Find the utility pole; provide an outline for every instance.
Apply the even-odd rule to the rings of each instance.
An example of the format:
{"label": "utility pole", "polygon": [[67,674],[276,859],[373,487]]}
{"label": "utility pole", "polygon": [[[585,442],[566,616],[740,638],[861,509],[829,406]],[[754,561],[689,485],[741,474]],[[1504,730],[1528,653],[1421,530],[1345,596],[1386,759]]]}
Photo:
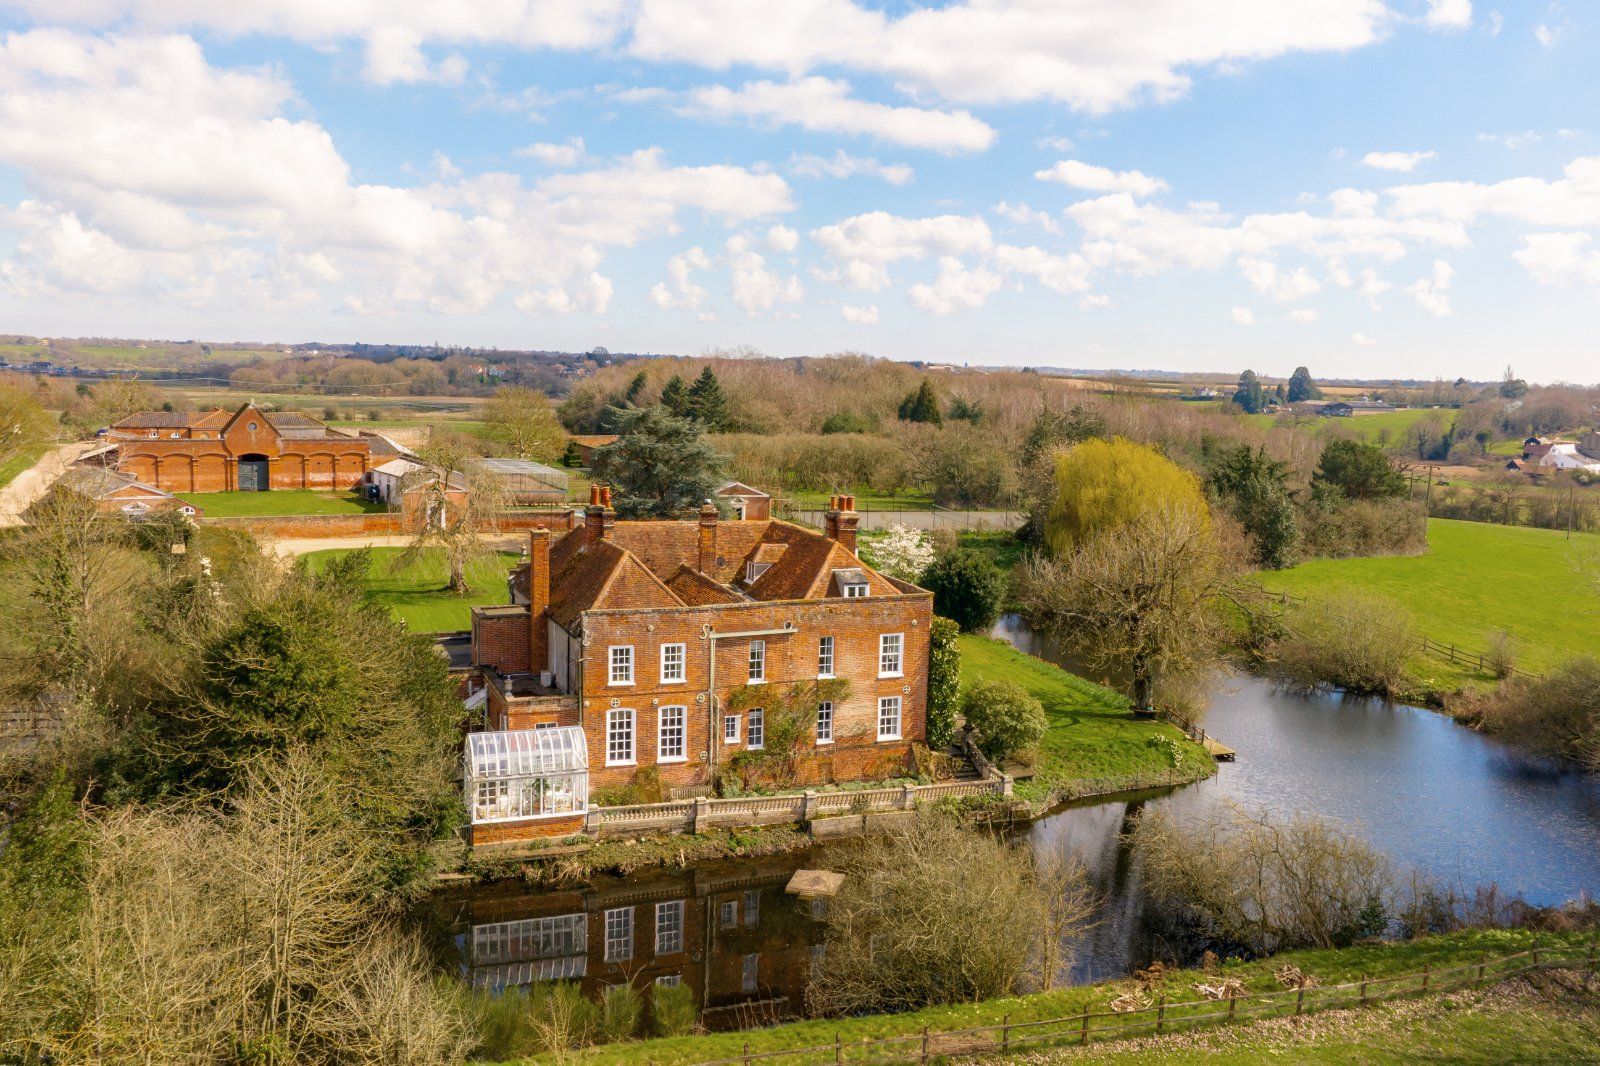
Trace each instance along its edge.
{"label": "utility pole", "polygon": [[1569,503],[1566,533],[1566,539],[1570,542],[1572,535],[1574,520],[1575,498],[1575,486],[1569,486]]}
{"label": "utility pole", "polygon": [[1425,499],[1425,516],[1431,519],[1431,499],[1434,482],[1434,467],[1431,463],[1428,467],[1428,478]]}

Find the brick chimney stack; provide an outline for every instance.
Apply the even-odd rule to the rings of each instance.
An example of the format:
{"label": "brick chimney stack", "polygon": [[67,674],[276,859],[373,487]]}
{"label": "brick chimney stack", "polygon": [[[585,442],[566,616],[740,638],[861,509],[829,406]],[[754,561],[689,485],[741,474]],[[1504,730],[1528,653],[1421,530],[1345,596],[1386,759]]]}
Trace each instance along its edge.
{"label": "brick chimney stack", "polygon": [[701,573],[710,574],[715,569],[717,554],[717,537],[719,514],[714,504],[708,499],[699,511],[697,568]]}
{"label": "brick chimney stack", "polygon": [[611,506],[611,491],[609,487],[597,484],[590,484],[590,502],[585,514],[586,540],[590,545],[604,539],[614,524],[615,513]]}
{"label": "brick chimney stack", "polygon": [[853,553],[856,548],[859,517],[855,511],[853,495],[836,495],[830,497],[829,508],[825,513],[825,532],[828,537],[836,541]]}
{"label": "brick chimney stack", "polygon": [[548,629],[545,617],[551,596],[550,532],[544,529],[534,529],[529,532],[528,588],[529,606],[530,667],[536,674],[548,669]]}

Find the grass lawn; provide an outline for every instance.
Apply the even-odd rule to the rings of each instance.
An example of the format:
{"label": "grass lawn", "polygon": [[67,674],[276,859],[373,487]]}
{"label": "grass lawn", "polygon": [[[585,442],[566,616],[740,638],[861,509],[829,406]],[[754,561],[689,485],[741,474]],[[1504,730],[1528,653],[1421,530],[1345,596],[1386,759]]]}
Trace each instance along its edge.
{"label": "grass lawn", "polygon": [[1516,638],[1520,647],[1519,665],[1537,672],[1571,656],[1600,650],[1600,594],[1587,583],[1575,565],[1585,555],[1600,559],[1600,535],[1574,533],[1570,542],[1561,531],[1438,519],[1429,522],[1429,549],[1424,555],[1312,561],[1284,571],[1260,573],[1259,580],[1268,589],[1304,596],[1341,593],[1378,594],[1399,602],[1412,611],[1418,630],[1436,640],[1476,652],[1486,649],[1490,633],[1502,629]]}
{"label": "grass lawn", "polygon": [[[563,1062],[681,1064],[740,1057],[747,1046],[752,1056],[783,1049],[832,1044],[836,1035],[846,1042],[920,1033],[925,1025],[935,1032],[965,1028],[1071,1017],[1083,1011],[1106,1012],[1111,1000],[1135,984],[1125,980],[898,1014],[800,1021],[751,1031],[715,1033],[602,1046],[562,1055]],[[1587,942],[1587,934],[1535,934],[1524,931],[1468,931],[1402,943],[1288,952],[1264,960],[1223,964],[1223,974],[1241,979],[1249,993],[1282,991],[1272,975],[1276,968],[1293,963],[1325,985],[1419,972],[1425,964],[1437,970],[1507,955],[1535,946],[1575,948]],[[1459,1030],[1485,1042],[1477,1058],[1406,1056],[1407,1047],[1379,1041],[1370,1044],[1392,1057],[1373,1059],[1332,1054],[1338,1040],[1351,1037],[1349,1026],[1328,1026],[1329,1055],[1310,1059],[1262,1050],[1217,1061],[1195,1045],[1210,1038],[1206,1033],[1168,1037],[1164,1043],[1142,1045],[1164,1049],[1147,1059],[1090,1047],[1091,1061],[1215,1061],[1253,1063],[1276,1057],[1288,1062],[1556,1062],[1592,1060],[1595,1025],[1592,1015],[1586,1028],[1576,1031],[1567,1024],[1547,1037],[1564,1043],[1543,1046],[1581,1049],[1578,1057],[1529,1057],[1541,1047],[1537,1024],[1521,1024],[1497,1038],[1493,1024],[1463,1025]],[[1194,984],[1207,979],[1195,970],[1173,970],[1154,984],[1153,995],[1166,994],[1171,1002],[1195,1002]],[[1316,1015],[1292,1023],[1276,1021],[1230,1030],[1246,1041],[1268,1028],[1288,1025],[1314,1026]],[[1357,1016],[1381,1018],[1387,1007]],[[1531,1043],[1520,1043],[1507,1038],[1513,1033]],[[859,1052],[846,1061],[863,1061]],[[549,1057],[524,1061],[557,1061]]]}
{"label": "grass lawn", "polygon": [[[974,635],[960,636],[962,685],[966,686],[975,680],[1003,678],[1019,683],[1043,703],[1050,727],[1041,745],[1033,778],[1016,784],[1019,796],[1038,802],[1158,782],[1174,771],[1196,780],[1214,771],[1214,762],[1172,725],[1133,717],[1125,697],[1015,649],[1002,641]],[[1179,752],[1178,765],[1174,766],[1172,750]]]}
{"label": "grass lawn", "polygon": [[[412,630],[418,632],[439,632],[464,630],[470,628],[470,609],[475,606],[499,605],[509,603],[506,586],[507,571],[521,559],[516,552],[501,552],[480,561],[467,572],[471,592],[461,596],[444,591],[447,575],[442,549],[428,549],[419,560],[397,571],[390,569],[404,548],[380,547],[371,549],[372,561],[367,580],[368,595],[374,601],[385,605]],[[308,554],[303,557],[313,572],[320,571],[331,559],[345,555],[354,549],[329,549]]]}
{"label": "grass lawn", "polygon": [[[872,510],[879,511],[892,510],[925,511],[933,509],[933,503],[929,494],[921,490],[908,491],[892,494],[865,489],[858,490],[844,489],[845,494],[854,492],[856,511]],[[806,490],[782,493],[797,509],[813,510],[826,509],[831,492]]]}
{"label": "grass lawn", "polygon": [[181,498],[203,508],[204,517],[244,517],[378,513],[388,510],[385,504],[364,499],[350,492],[321,492],[309,490],[271,490],[262,492],[177,493]]}
{"label": "grass lawn", "polygon": [[34,465],[52,445],[41,444],[36,447],[25,449],[14,456],[9,460],[0,464],[0,487],[7,485],[20,474]]}

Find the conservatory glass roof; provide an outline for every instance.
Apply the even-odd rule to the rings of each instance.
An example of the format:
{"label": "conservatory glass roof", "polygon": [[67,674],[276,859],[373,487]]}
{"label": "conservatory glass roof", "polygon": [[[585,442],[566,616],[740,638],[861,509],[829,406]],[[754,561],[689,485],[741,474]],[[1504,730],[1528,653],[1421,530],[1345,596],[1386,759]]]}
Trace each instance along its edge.
{"label": "conservatory glass roof", "polygon": [[523,777],[564,772],[586,771],[588,767],[587,745],[582,728],[577,726],[560,726],[541,729],[477,732],[469,733],[466,738],[467,769],[472,778],[479,780]]}

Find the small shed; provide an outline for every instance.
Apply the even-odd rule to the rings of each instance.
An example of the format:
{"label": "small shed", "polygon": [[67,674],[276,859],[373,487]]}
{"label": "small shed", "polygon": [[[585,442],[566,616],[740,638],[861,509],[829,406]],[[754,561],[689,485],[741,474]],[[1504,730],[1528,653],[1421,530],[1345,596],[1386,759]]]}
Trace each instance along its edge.
{"label": "small shed", "polygon": [[590,435],[572,435],[570,439],[572,447],[577,453],[583,466],[588,467],[592,465],[592,458],[595,450],[615,442],[619,436],[615,434],[592,434]]}
{"label": "small shed", "polygon": [[[581,726],[554,726],[522,730],[472,732],[466,735],[464,757],[464,797],[474,829],[474,842],[478,842],[477,826],[494,823],[532,823],[544,820],[575,819],[579,826],[588,804],[588,749]],[[548,835],[531,826],[528,836]],[[501,839],[514,839],[514,835],[501,835]]]}
{"label": "small shed", "polygon": [[413,459],[399,456],[369,470],[368,479],[374,499],[391,504],[399,504],[402,492],[402,483],[409,475],[426,469],[425,465]]}

